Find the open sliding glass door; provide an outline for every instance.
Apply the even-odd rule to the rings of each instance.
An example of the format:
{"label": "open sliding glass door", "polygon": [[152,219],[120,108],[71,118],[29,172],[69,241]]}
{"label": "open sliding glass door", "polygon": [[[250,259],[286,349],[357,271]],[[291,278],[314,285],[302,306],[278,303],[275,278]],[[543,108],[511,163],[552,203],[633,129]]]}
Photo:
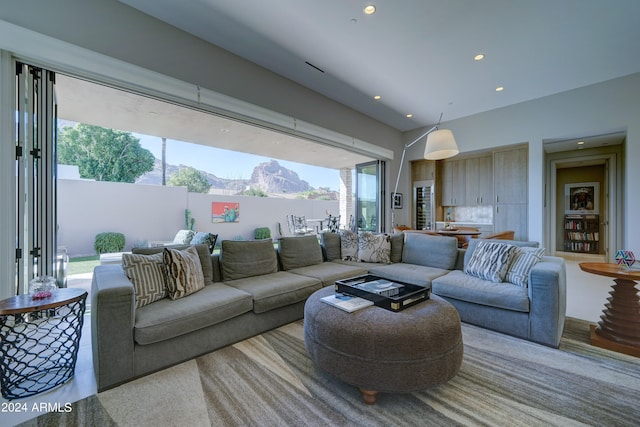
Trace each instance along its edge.
{"label": "open sliding glass door", "polygon": [[384,195],[385,183],[385,161],[374,161],[356,165],[356,225],[358,230],[379,232],[384,231],[385,217],[385,199]]}
{"label": "open sliding glass door", "polygon": [[55,98],[55,74],[50,71],[17,62],[16,67],[16,234],[16,294],[27,293],[29,280],[37,276],[56,276],[57,245],[56,240],[56,136],[57,108]]}

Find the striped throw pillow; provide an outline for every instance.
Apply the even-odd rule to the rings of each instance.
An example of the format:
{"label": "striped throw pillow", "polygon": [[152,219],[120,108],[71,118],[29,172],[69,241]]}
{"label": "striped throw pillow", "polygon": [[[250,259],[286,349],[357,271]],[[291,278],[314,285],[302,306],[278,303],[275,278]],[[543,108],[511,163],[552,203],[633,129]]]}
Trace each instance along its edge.
{"label": "striped throw pillow", "polygon": [[165,273],[163,263],[163,257],[162,253],[151,255],[133,254],[125,253],[122,257],[123,270],[133,285],[135,294],[135,301],[136,309],[156,301],[164,298],[167,296],[165,280]]}
{"label": "striped throw pillow", "polygon": [[465,269],[465,273],[482,279],[498,283],[504,281],[507,271],[516,252],[517,247],[511,244],[490,242],[489,240],[479,242],[476,247],[468,264]]}
{"label": "striped throw pillow", "polygon": [[529,273],[532,267],[541,260],[545,250],[544,248],[524,247],[519,247],[517,250],[513,260],[507,272],[505,280],[510,283],[523,287],[528,287],[528,279]]}

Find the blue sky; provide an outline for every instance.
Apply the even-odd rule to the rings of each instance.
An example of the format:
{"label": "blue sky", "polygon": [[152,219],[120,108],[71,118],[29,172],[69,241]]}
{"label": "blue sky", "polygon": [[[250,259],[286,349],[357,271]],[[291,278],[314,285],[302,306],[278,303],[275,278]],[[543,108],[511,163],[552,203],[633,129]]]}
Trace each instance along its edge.
{"label": "blue sky", "polygon": [[[261,163],[270,161],[272,158],[204,146],[175,140],[167,139],[166,160],[168,164],[177,165],[181,164],[211,173],[220,178],[231,179],[249,179],[255,166]],[[313,188],[328,187],[332,190],[339,191],[339,170],[319,167],[277,159],[273,159],[285,167],[296,172],[300,179],[307,181]],[[157,158],[161,160],[162,138],[133,133],[140,141],[141,146],[149,150]]]}

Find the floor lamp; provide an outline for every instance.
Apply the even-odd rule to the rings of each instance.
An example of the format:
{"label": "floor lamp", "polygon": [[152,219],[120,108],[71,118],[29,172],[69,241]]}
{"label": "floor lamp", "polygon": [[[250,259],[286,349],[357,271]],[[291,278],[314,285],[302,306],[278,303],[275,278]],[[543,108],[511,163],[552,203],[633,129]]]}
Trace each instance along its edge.
{"label": "floor lamp", "polygon": [[438,130],[439,123],[422,134],[409,144],[405,144],[402,154],[401,160],[392,198],[392,206],[391,215],[392,227],[395,227],[395,196],[397,191],[406,153],[408,149],[424,137],[427,136],[424,158],[430,160],[436,160],[445,159],[457,155],[459,151],[451,130],[445,129]]}

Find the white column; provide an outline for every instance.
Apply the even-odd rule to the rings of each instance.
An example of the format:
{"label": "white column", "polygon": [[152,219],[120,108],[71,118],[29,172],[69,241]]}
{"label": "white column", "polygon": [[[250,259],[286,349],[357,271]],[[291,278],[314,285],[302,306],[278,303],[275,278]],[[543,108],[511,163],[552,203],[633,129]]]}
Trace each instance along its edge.
{"label": "white column", "polygon": [[340,190],[339,201],[341,220],[341,225],[348,227],[350,218],[354,214],[353,201],[353,189],[352,168],[342,168],[340,171]]}

